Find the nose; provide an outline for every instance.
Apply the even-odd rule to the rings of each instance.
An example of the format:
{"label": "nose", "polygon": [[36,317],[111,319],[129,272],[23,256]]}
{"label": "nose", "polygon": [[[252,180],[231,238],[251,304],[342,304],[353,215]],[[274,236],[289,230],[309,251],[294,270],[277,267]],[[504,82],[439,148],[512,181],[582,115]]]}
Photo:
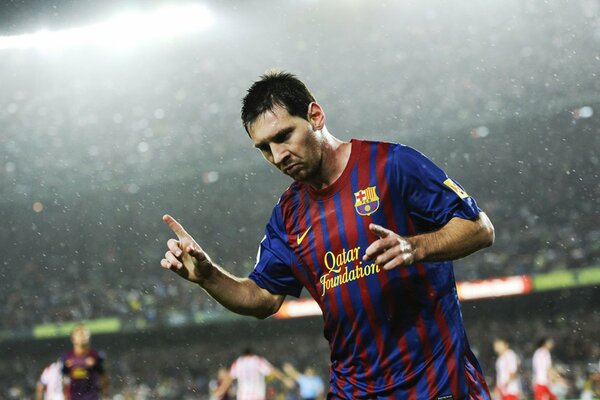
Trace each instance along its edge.
{"label": "nose", "polygon": [[275,165],[279,165],[283,162],[288,159],[290,155],[289,152],[285,146],[281,144],[275,143],[271,143],[270,146],[272,158]]}

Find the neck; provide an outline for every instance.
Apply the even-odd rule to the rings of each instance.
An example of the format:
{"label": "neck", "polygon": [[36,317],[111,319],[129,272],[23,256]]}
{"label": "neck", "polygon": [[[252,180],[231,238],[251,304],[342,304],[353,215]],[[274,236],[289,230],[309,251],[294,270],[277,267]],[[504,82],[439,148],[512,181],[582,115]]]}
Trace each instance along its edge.
{"label": "neck", "polygon": [[319,173],[312,179],[307,182],[310,186],[317,190],[325,189],[336,181],[342,174],[349,160],[351,151],[351,143],[339,140],[328,132],[326,127],[322,128],[322,147],[323,151]]}
{"label": "neck", "polygon": [[74,353],[79,355],[85,353],[88,349],[88,347],[86,346],[81,346],[77,345],[79,346],[74,346]]}

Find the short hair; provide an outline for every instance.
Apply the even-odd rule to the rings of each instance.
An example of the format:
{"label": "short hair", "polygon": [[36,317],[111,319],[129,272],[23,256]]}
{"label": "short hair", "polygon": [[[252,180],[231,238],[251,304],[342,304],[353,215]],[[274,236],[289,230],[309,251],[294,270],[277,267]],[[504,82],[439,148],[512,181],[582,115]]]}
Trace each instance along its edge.
{"label": "short hair", "polygon": [[539,348],[545,345],[549,341],[553,339],[550,337],[543,337],[539,339],[537,343],[537,348]]}
{"label": "short hair", "polygon": [[302,118],[307,119],[308,115],[308,108],[311,103],[316,101],[314,97],[304,83],[291,73],[279,70],[270,70],[260,77],[260,79],[252,84],[242,102],[241,117],[245,129],[249,134],[249,125],[253,123],[259,116],[268,111],[272,111],[277,106],[283,107],[290,115]]}

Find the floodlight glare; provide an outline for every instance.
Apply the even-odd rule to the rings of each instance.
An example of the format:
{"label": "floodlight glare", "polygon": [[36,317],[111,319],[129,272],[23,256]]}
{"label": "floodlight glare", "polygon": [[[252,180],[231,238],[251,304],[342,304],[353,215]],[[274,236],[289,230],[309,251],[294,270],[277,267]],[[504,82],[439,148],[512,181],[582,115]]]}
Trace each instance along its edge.
{"label": "floodlight glare", "polygon": [[0,37],[0,49],[21,48],[55,49],[81,45],[93,45],[111,47],[118,47],[131,46],[152,39],[163,39],[197,31],[207,28],[212,24],[212,17],[206,8],[200,5],[164,6],[151,13],[125,13],[104,22],[85,27],[54,31],[42,31],[30,34]]}

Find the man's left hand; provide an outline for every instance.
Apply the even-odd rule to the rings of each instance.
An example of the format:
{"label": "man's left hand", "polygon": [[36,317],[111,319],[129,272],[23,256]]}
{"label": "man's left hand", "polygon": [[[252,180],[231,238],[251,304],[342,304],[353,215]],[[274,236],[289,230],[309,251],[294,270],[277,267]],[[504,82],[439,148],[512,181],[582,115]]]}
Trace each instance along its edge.
{"label": "man's left hand", "polygon": [[405,238],[398,235],[392,231],[374,223],[371,223],[368,228],[380,238],[372,243],[366,250],[363,261],[374,260],[375,264],[380,265],[384,270],[389,270],[400,266],[413,264],[415,261],[415,247]]}

